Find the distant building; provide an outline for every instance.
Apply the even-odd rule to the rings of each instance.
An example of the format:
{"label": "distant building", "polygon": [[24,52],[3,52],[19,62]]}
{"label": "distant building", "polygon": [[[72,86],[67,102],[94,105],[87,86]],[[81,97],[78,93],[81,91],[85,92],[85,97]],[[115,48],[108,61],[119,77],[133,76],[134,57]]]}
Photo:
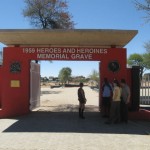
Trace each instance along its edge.
{"label": "distant building", "polygon": [[146,81],[150,81],[150,73],[146,73],[145,75],[144,73],[143,79]]}

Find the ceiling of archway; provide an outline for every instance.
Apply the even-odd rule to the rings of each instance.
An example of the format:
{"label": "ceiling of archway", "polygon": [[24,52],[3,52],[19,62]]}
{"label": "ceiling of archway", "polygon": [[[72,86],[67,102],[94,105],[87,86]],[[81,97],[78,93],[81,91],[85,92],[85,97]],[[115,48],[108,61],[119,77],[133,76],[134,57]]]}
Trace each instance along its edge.
{"label": "ceiling of archway", "polygon": [[84,29],[64,30],[53,30],[45,29],[47,30],[39,29],[1,29],[0,32],[0,42],[6,45],[7,46],[18,46],[23,47],[23,46],[27,47],[36,46],[40,46],[44,47],[51,46],[68,46],[87,47],[91,46],[106,47],[108,48],[113,47],[122,48],[132,40],[138,32],[137,30],[114,30],[108,29],[110,30],[104,29],[105,30],[97,29]]}

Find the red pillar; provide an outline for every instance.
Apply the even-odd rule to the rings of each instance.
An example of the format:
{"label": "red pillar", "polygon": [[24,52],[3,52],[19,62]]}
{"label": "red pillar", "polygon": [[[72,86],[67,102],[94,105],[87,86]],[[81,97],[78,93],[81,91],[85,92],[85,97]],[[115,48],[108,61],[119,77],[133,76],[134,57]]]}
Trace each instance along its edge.
{"label": "red pillar", "polygon": [[[4,58],[2,76],[1,86],[0,90],[1,90],[2,109],[0,113],[0,118],[16,116],[21,115],[28,113],[29,113],[29,107],[30,89],[30,61],[22,58],[19,54],[17,55],[16,56],[17,50],[12,52],[15,54],[13,55],[11,54],[13,53],[8,50],[10,49],[4,49]],[[17,72],[11,72],[11,65],[16,62],[19,62],[21,66],[21,71]]]}
{"label": "red pillar", "polygon": [[[102,60],[100,64],[101,64],[100,68],[99,72],[100,70],[100,94],[99,98],[100,96],[99,103],[99,108],[102,109],[102,85],[105,77],[106,78],[107,78],[110,83],[112,83],[114,79],[117,79],[120,83],[120,81],[123,77],[126,81],[127,79],[127,71],[126,64],[127,66],[126,57],[126,49],[113,49],[106,58]],[[110,70],[109,65],[112,62],[118,62],[119,66],[119,70],[114,72]]]}

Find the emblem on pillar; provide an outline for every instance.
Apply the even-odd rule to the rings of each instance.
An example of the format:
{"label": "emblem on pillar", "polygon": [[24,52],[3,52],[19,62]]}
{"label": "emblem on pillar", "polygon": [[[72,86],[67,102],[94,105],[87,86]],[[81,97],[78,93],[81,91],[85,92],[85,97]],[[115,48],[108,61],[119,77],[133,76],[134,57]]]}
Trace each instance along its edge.
{"label": "emblem on pillar", "polygon": [[108,67],[109,70],[115,73],[116,71],[117,73],[120,69],[120,63],[119,65],[118,61],[114,60],[114,61],[109,62]]}
{"label": "emblem on pillar", "polygon": [[13,73],[17,73],[21,72],[21,66],[20,62],[16,61],[15,61],[11,63],[10,66],[10,72]]}

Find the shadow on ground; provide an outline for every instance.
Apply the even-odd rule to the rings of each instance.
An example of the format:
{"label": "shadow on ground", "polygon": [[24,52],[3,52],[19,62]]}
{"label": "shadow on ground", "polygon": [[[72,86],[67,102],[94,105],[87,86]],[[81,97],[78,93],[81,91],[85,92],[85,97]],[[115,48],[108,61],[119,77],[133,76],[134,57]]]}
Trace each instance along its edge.
{"label": "shadow on ground", "polygon": [[[90,106],[89,107],[86,111],[85,114],[86,119],[85,120],[81,119],[78,117],[77,106],[72,107],[76,111],[66,111],[62,111],[58,105],[58,108],[55,108],[54,111],[46,111],[39,109],[39,111],[36,111],[32,112],[28,115],[20,117],[15,118],[13,118],[19,120],[10,126],[5,130],[2,132],[52,132],[59,133],[63,132],[78,133],[93,133],[114,134],[126,134],[145,135],[145,132],[139,127],[134,124],[134,123],[130,122],[127,124],[114,124],[108,125],[104,123],[107,119],[102,118],[100,112],[94,110],[98,108]],[[87,110],[91,107],[90,111]],[[61,108],[64,108],[66,106],[62,107],[61,105]],[[92,109],[94,109],[93,113]],[[68,109],[67,106],[66,109]]]}

